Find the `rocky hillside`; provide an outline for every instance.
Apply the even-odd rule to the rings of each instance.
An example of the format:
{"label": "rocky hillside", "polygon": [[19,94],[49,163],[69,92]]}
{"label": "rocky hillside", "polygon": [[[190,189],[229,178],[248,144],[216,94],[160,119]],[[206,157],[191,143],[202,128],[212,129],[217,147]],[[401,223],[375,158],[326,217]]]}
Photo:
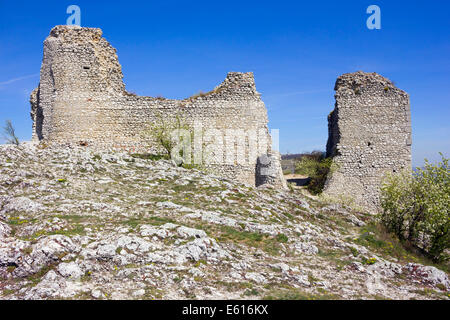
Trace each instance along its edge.
{"label": "rocky hillside", "polygon": [[156,161],[123,153],[96,153],[87,149],[53,149],[24,144],[19,147],[0,146],[0,299],[318,299],[449,299],[450,282],[447,273],[434,267],[424,258],[410,253],[375,224],[372,216],[339,205],[326,203],[304,196],[298,191],[284,191],[268,188],[251,188],[219,177],[208,175],[199,170],[176,167],[169,161]]}

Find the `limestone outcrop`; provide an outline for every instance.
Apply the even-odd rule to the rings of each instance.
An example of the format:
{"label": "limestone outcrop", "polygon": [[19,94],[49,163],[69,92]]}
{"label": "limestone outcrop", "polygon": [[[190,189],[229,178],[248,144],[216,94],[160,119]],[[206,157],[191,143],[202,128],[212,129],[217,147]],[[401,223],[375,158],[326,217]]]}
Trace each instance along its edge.
{"label": "limestone outcrop", "polygon": [[0,300],[57,300],[64,299],[87,300],[154,300],[195,299],[199,300],[284,299],[303,297],[310,299],[392,299],[436,299],[449,300],[450,284],[448,273],[433,266],[417,263],[425,260],[413,251],[399,255],[400,243],[390,241],[385,234],[367,226],[377,223],[376,218],[343,205],[326,203],[306,196],[299,190],[255,188],[199,170],[179,167],[166,160],[153,161],[123,152],[102,152],[83,147],[41,148],[32,143],[18,146],[0,144],[0,281]]}

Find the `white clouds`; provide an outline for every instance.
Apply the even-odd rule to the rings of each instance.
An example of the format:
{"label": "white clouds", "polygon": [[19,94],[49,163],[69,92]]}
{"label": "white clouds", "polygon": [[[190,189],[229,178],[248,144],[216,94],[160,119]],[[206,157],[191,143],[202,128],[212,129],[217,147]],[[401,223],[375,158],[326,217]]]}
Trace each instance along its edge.
{"label": "white clouds", "polygon": [[39,76],[39,74],[37,73],[33,74],[32,74],[19,77],[14,78],[4,81],[0,82],[0,89],[3,86],[19,81],[35,77]]}

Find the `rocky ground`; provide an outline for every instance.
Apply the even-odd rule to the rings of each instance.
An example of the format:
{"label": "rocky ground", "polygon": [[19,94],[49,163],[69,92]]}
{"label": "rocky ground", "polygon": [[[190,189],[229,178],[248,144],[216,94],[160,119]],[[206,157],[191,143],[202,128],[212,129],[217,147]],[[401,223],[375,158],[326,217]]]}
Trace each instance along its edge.
{"label": "rocky ground", "polygon": [[[268,188],[253,188],[204,173],[200,170],[180,168],[165,160],[156,161],[123,153],[96,153],[87,149],[52,149],[27,144],[19,146],[0,146],[0,299],[326,299],[449,299],[450,282],[447,273],[433,266],[424,258],[407,251],[376,224],[374,217],[347,207],[318,200],[303,195],[300,190],[285,191]],[[447,265],[438,267],[448,271]]]}

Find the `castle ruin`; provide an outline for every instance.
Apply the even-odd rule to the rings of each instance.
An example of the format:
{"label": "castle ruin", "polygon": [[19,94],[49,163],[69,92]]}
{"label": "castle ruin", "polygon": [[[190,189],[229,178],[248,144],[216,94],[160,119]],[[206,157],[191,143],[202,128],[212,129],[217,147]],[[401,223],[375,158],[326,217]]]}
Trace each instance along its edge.
{"label": "castle ruin", "polygon": [[411,124],[410,103],[408,94],[398,88],[389,80],[376,73],[357,72],[342,75],[337,79],[335,87],[335,108],[329,116],[329,136],[327,144],[327,157],[333,157],[333,161],[336,165],[335,171],[330,174],[325,186],[324,192],[329,195],[336,196],[347,196],[353,198],[357,204],[375,211],[379,206],[380,185],[385,174],[389,172],[399,172],[403,169],[411,169]]}
{"label": "castle ruin", "polygon": [[207,145],[208,150],[212,150],[210,160],[203,164],[207,170],[250,185],[269,184],[285,188],[286,183],[282,174],[279,154],[271,149],[271,139],[268,129],[267,111],[256,89],[252,73],[229,73],[224,81],[210,92],[182,100],[138,96],[127,91],[123,82],[123,75],[115,49],[103,38],[101,29],[72,26],[55,26],[44,42],[44,52],[39,85],[31,95],[31,116],[33,120],[33,140],[42,141],[49,145],[72,145],[81,144],[104,149],[124,149],[130,152],[160,153],[162,148],[144,138],[141,133],[162,119],[173,119],[180,117],[193,128],[200,126],[202,131],[201,145]]}
{"label": "castle ruin", "polygon": [[[200,126],[201,134],[200,146],[206,145],[212,156],[202,164],[206,170],[240,182],[255,186],[268,185],[286,188],[286,182],[282,173],[279,153],[273,150],[268,128],[267,111],[255,86],[253,73],[230,72],[224,81],[210,92],[181,100],[138,96],[125,90],[122,72],[115,49],[102,36],[102,30],[95,28],[83,28],[75,26],[56,26],[44,42],[44,52],[39,85],[31,95],[31,116],[33,120],[33,140],[42,141],[49,145],[83,145],[103,149],[123,149],[130,152],[161,153],[161,147],[143,137],[142,133],[162,118],[173,119],[180,117],[195,130]],[[335,110],[329,115],[329,136],[327,144],[327,156],[332,158],[336,168],[328,177],[324,192],[332,196],[350,196],[358,204],[374,211],[379,207],[380,182],[387,172],[397,172],[405,168],[411,168],[411,120],[408,94],[394,86],[391,81],[375,73],[357,72],[340,76],[335,84],[336,98]]]}

